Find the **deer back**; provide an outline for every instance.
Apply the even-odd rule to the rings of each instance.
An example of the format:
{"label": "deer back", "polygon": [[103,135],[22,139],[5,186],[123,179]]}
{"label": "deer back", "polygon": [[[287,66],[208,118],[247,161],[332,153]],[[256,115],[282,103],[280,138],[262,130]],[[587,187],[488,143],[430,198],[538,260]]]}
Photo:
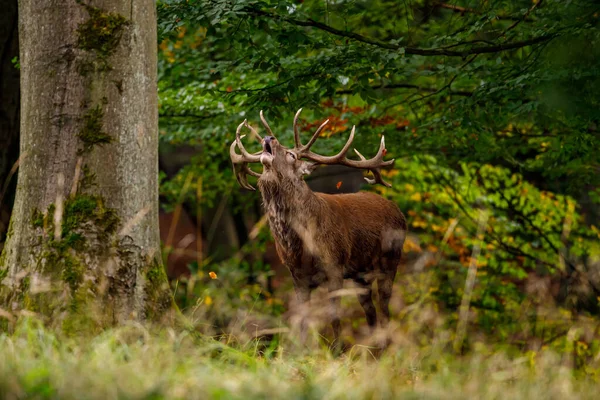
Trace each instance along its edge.
{"label": "deer back", "polygon": [[360,270],[366,265],[383,256],[399,256],[403,245],[407,227],[405,218],[396,204],[376,194],[368,192],[358,192],[360,193],[330,195],[318,193],[317,196],[323,199],[327,204],[333,218],[331,222],[322,227],[328,231],[328,236],[345,235],[349,245],[339,250],[348,252],[344,257],[349,268]]}

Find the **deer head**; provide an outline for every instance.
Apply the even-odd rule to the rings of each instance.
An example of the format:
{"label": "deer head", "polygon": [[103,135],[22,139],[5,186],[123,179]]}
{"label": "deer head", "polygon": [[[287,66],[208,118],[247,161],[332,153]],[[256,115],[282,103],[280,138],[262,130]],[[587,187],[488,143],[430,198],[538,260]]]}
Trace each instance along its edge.
{"label": "deer head", "polygon": [[[282,145],[275,137],[261,110],[260,117],[268,135],[261,139],[257,132],[244,120],[238,127],[236,131],[236,140],[230,145],[230,155],[239,184],[249,190],[256,190],[247,182],[247,175],[258,177],[263,182],[274,182],[290,184],[301,182],[303,175],[308,175],[317,165],[344,165],[355,168],[368,170],[372,173],[374,178],[364,178],[369,184],[379,183],[389,187],[391,185],[383,180],[381,174],[381,168],[393,164],[394,160],[384,161],[385,149],[385,141],[382,135],[379,149],[375,157],[367,160],[358,150],[354,149],[360,160],[347,159],[346,155],[354,139],[355,133],[355,126],[351,129],[350,137],[340,152],[332,156],[325,156],[314,153],[310,149],[317,139],[329,120],[320,125],[307,144],[302,144],[297,123],[302,109],[298,109],[294,119],[293,127],[295,144],[293,148],[288,148]],[[240,133],[243,126],[247,127],[262,142],[263,151],[252,154],[247,152],[242,143]],[[248,163],[259,163],[263,164],[263,173],[260,174],[250,169]],[[237,154],[235,147],[240,148],[241,154]]]}

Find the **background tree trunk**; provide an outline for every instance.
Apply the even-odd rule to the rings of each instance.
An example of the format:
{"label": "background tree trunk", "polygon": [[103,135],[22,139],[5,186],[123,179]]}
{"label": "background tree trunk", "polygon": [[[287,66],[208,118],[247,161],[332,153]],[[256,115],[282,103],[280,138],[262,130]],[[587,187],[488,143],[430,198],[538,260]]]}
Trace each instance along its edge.
{"label": "background tree trunk", "polygon": [[18,53],[18,25],[17,0],[0,0],[0,41],[0,252],[3,246],[13,203],[16,185],[16,180],[14,176],[9,181],[11,168],[18,159],[19,127],[19,70],[15,64]]}
{"label": "background tree trunk", "polygon": [[93,1],[55,0],[51,1],[23,0],[19,2],[19,24],[22,101],[21,106],[21,162],[15,203],[6,245],[0,263],[0,298],[9,310],[28,309],[50,317],[70,328],[83,321],[89,326],[90,318],[99,325],[159,316],[170,307],[171,297],[161,260],[158,224],[158,185],[157,48],[155,3],[151,0],[103,0]]}

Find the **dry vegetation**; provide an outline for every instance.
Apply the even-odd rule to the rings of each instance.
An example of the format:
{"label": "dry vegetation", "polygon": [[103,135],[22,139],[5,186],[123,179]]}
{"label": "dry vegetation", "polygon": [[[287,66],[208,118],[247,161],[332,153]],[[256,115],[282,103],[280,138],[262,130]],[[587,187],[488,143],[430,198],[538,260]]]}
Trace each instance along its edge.
{"label": "dry vegetation", "polygon": [[206,338],[186,330],[156,329],[134,324],[107,331],[95,337],[66,337],[46,329],[35,319],[26,318],[19,323],[13,333],[0,335],[0,392],[2,398],[93,398],[101,399],[124,398],[316,398],[449,398],[557,398],[595,398],[597,381],[574,370],[569,356],[559,356],[549,351],[529,352],[515,358],[502,351],[491,352],[482,345],[468,356],[456,357],[445,350],[449,332],[438,332],[429,344],[420,345],[398,330],[392,336],[392,346],[377,358],[368,347],[354,346],[339,357],[333,357],[326,347],[299,348],[290,336],[283,334],[266,347],[259,339],[239,343],[234,337]]}
{"label": "dry vegetation", "polygon": [[[396,281],[392,312],[394,319],[387,330],[368,335],[364,317],[351,288],[342,291],[344,315],[343,324],[344,353],[338,356],[333,355],[328,345],[331,333],[320,313],[326,295],[323,291],[314,297],[311,312],[289,305],[290,310],[280,316],[270,308],[278,300],[265,301],[238,285],[244,275],[239,270],[222,268],[218,279],[179,282],[177,291],[190,290],[199,294],[195,304],[186,309],[168,325],[153,326],[134,323],[96,333],[69,333],[49,327],[34,316],[22,316],[12,321],[10,332],[0,334],[0,398],[86,398],[101,399],[124,398],[302,398],[306,399],[339,398],[422,398],[431,399],[480,398],[595,398],[600,360],[596,354],[581,365],[581,339],[589,330],[584,321],[572,321],[570,330],[553,343],[542,345],[533,341],[522,347],[495,342],[474,330],[468,331],[468,350],[458,353],[453,350],[457,330],[449,314],[440,312],[425,290],[432,281],[428,274],[405,273]],[[305,346],[299,344],[296,326],[297,316],[307,311],[314,327],[313,335]],[[386,341],[389,345],[385,351],[378,350],[378,344]]]}

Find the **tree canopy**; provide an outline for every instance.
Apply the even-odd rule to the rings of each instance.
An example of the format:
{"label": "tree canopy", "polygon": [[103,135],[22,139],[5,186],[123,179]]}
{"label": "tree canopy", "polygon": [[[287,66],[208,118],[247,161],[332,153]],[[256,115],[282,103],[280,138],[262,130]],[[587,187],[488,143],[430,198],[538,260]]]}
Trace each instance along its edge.
{"label": "tree canopy", "polygon": [[[485,1],[473,8],[472,2],[445,3],[430,1],[349,1],[331,2],[307,1],[164,1],[159,5],[160,31],[163,52],[161,82],[163,120],[187,115],[202,119],[203,132],[214,133],[213,121],[223,121],[227,133],[243,115],[253,119],[260,108],[289,131],[290,114],[300,107],[311,108],[315,120],[335,113],[343,120],[342,129],[356,123],[363,138],[376,140],[374,132],[392,137],[390,149],[398,158],[428,152],[450,164],[469,162],[499,164],[534,179],[546,188],[561,192],[576,193],[598,184],[597,146],[598,96],[594,88],[598,82],[598,30],[598,5],[592,1]],[[404,117],[406,124],[395,120]]]}

